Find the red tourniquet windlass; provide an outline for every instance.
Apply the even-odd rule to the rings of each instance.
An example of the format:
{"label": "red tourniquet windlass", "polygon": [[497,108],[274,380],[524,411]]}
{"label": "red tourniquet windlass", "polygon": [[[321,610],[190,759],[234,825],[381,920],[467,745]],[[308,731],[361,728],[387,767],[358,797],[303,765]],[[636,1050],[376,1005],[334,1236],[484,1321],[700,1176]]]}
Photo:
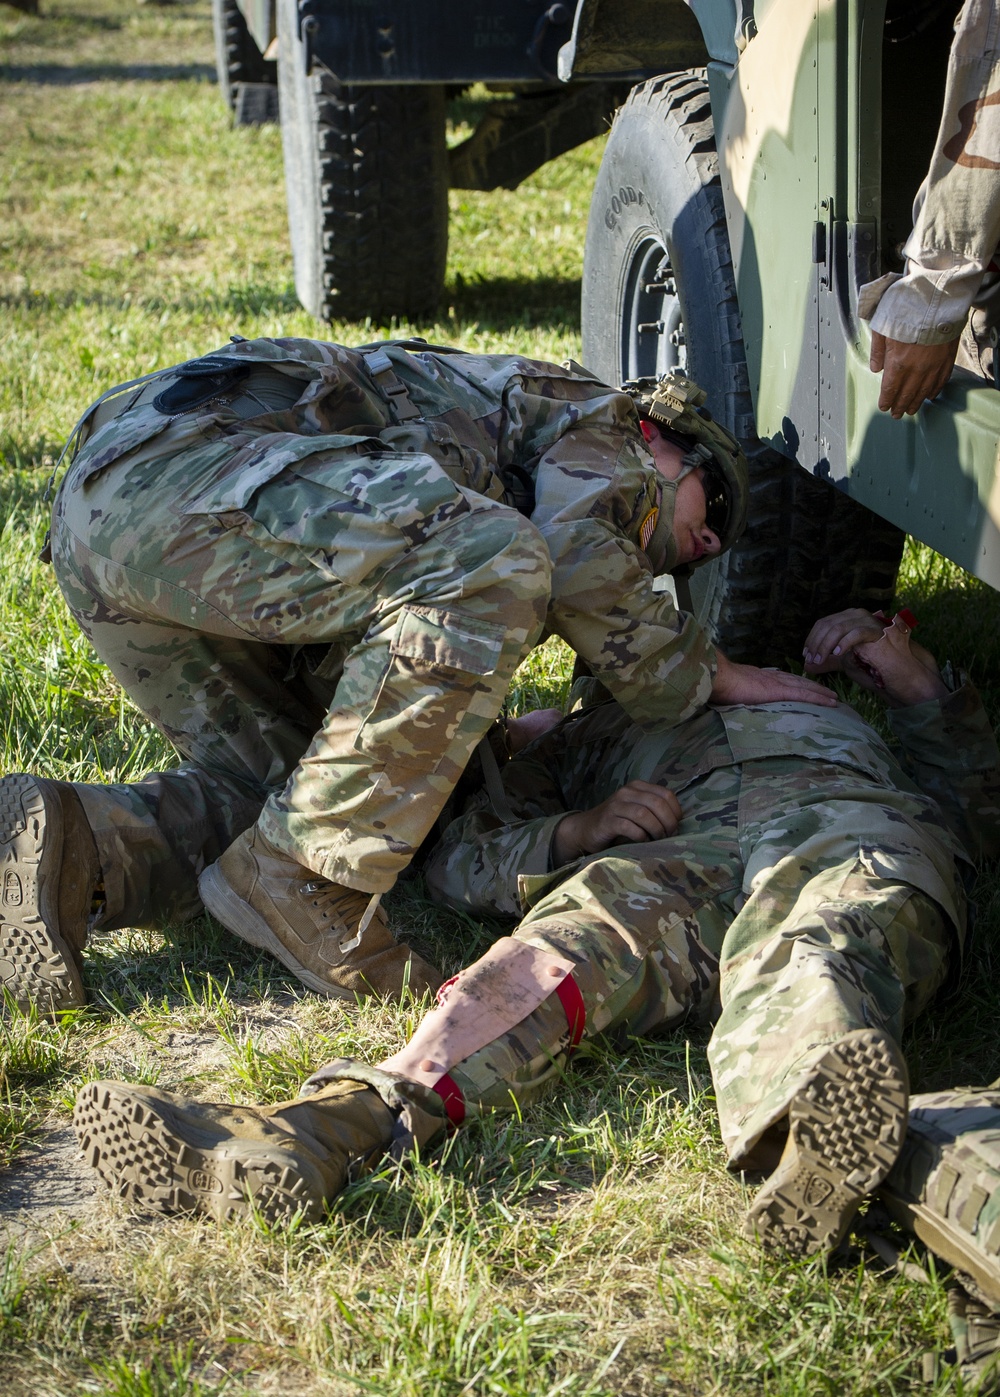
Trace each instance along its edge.
{"label": "red tourniquet windlass", "polygon": [[[569,1036],[568,1052],[572,1053],[581,1040],[585,1031],[586,1012],[583,997],[572,975],[568,975],[557,987],[555,992],[566,1014]],[[444,1103],[449,1121],[454,1128],[458,1126],[465,1120],[466,1110],[463,1094],[449,1074],[445,1073],[433,1084],[433,1089],[441,1098]]]}

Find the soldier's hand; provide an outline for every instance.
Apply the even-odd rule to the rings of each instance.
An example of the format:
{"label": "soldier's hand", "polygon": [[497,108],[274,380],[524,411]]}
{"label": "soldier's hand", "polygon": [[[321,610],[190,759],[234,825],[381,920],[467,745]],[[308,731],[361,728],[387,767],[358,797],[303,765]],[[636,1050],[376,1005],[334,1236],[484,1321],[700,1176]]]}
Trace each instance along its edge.
{"label": "soldier's hand", "polygon": [[851,654],[856,646],[879,641],[887,624],[862,608],[849,608],[822,618],[814,623],[803,646],[803,657],[808,673],[846,672],[846,665],[851,663]]}
{"label": "soldier's hand", "polygon": [[634,780],[622,787],[604,802],[589,810],[570,813],[559,822],[553,841],[553,863],[558,866],[586,854],[596,853],[618,844],[642,842],[670,837],[674,834],[681,818],[681,807],[675,794],[670,789],[640,780]]}
{"label": "soldier's hand", "polygon": [[812,627],[804,647],[805,667],[812,673],[841,671],[861,687],[881,694],[892,707],[909,706],[947,696],[948,690],[940,676],[936,662],[930,652],[913,640],[911,628],[901,612],[890,623],[859,608],[854,608],[823,618]]}
{"label": "soldier's hand", "polygon": [[787,701],[798,701],[829,707],[836,706],[838,700],[830,690],[808,678],[775,669],[765,669],[733,662],[717,650],[717,671],[710,702],[717,705],[752,704]]}
{"label": "soldier's hand", "polygon": [[890,339],[873,331],[869,366],[874,373],[883,373],[878,406],[898,420],[905,414],[915,415],[925,400],[934,398],[941,390],[951,375],[961,338],[937,345],[912,344]]}

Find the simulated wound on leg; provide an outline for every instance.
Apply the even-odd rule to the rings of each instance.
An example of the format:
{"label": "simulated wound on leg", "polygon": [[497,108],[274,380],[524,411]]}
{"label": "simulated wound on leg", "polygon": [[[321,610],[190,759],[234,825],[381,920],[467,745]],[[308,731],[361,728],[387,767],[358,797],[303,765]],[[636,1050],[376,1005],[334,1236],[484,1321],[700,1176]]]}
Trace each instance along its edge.
{"label": "simulated wound on leg", "polygon": [[432,1088],[444,1101],[452,1123],[458,1125],[469,1111],[511,1108],[511,1094],[526,1100],[552,1076],[559,1073],[566,1054],[580,1041],[585,1029],[585,1005],[573,977],[573,962],[508,936],[497,941],[481,959],[441,988],[438,1005],[422,1020],[407,1046],[380,1065],[385,1069]]}

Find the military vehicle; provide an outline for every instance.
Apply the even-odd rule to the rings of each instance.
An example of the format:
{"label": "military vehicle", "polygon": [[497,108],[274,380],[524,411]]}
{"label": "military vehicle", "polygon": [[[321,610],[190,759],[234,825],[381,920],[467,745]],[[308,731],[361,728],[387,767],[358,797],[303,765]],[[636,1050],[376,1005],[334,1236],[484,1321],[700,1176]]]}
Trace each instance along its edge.
{"label": "military vehicle", "polygon": [[[544,159],[591,135],[609,103],[638,81],[617,111],[592,200],[583,266],[583,362],[612,383],[682,365],[708,390],[710,411],[745,441],[753,468],[751,524],[737,548],[692,578],[693,605],[734,658],[776,661],[798,652],[811,618],[851,602],[875,607],[889,603],[906,531],[994,586],[1000,586],[1000,487],[996,480],[1000,392],[961,372],[915,418],[895,421],[877,411],[879,381],[868,369],[869,330],[857,317],[858,286],[900,266],[913,197],[926,171],[940,116],[956,0],[585,0],[545,5],[528,0],[275,0],[240,0],[214,0],[241,10],[259,51],[266,56],[275,33],[297,286],[304,303],[322,316],[351,301],[350,282],[371,290],[381,274],[387,310],[411,311],[415,287],[438,285],[446,235],[443,100],[455,87],[484,76],[517,90],[508,127],[479,130],[453,157],[452,183],[481,165],[483,184],[514,184]],[[383,168],[397,173],[366,206],[364,166],[395,142]],[[337,184],[336,150],[346,143],[354,154],[350,190]],[[369,109],[378,113],[371,143],[356,136]],[[371,230],[388,224],[388,244]]]}
{"label": "military vehicle", "polygon": [[905,530],[994,586],[1000,586],[1000,492],[996,483],[1000,392],[958,371],[942,394],[915,417],[896,422],[876,409],[880,381],[868,369],[869,328],[857,318],[858,287],[888,270],[902,269],[898,251],[910,229],[912,200],[927,169],[940,117],[956,0],[690,0],[705,42],[704,68],[661,76],[635,89],[617,115],[591,205],[583,279],[583,360],[611,382],[681,364],[708,389],[711,411],[753,448],[751,524],[739,546],[693,582],[695,606],[733,656],[775,660],[798,653],[810,618],[849,601],[872,606],[890,601]]}
{"label": "military vehicle", "polygon": [[[296,291],[303,305],[320,319],[424,315],[437,306],[443,285],[448,235],[448,188],[512,188],[549,159],[607,129],[611,113],[636,81],[661,69],[652,64],[617,61],[611,82],[593,71],[563,82],[556,71],[558,55],[572,34],[572,6],[545,0],[221,0],[212,0],[219,86],[239,123],[280,119]],[[472,136],[449,151],[446,141],[446,103],[480,81],[508,100],[483,102]]]}

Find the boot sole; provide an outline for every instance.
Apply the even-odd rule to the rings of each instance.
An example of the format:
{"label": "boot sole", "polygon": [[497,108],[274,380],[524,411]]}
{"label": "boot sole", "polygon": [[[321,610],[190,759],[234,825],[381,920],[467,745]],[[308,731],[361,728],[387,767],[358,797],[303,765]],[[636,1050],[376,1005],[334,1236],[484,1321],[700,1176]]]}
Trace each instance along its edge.
{"label": "boot sole", "polygon": [[357,1003],[358,995],[351,991],[334,986],[303,966],[278,938],[265,921],[250,904],[239,898],[219,870],[217,864],[211,864],[199,877],[198,886],[202,901],[207,910],[234,935],[254,946],[267,951],[277,959],[311,990],[327,997]]}
{"label": "boot sole", "polygon": [[63,844],[62,812],[57,799],[45,803],[43,781],[27,775],[15,775],[0,779],[0,984],[21,1011],[51,1013],[86,1004],[85,988],[69,946],[58,931],[57,899]]}
{"label": "boot sole", "polygon": [[863,1198],[882,1182],[902,1149],[907,1124],[908,1080],[904,1059],[892,1040],[879,1030],[858,1030],[832,1046],[812,1069],[812,1076],[792,1102],[789,1113],[789,1137],[777,1169],[762,1186],[748,1214],[745,1231],[768,1248],[798,1255],[811,1255],[832,1250],[845,1235]]}
{"label": "boot sole", "polygon": [[255,1215],[273,1222],[301,1212],[310,1221],[322,1216],[325,1197],[324,1179],[291,1152],[259,1142],[227,1138],[194,1127],[156,1093],[118,1083],[97,1082],[79,1091],[72,1120],[85,1157],[115,1194],[144,1208],[170,1213],[198,1213],[219,1221]]}

